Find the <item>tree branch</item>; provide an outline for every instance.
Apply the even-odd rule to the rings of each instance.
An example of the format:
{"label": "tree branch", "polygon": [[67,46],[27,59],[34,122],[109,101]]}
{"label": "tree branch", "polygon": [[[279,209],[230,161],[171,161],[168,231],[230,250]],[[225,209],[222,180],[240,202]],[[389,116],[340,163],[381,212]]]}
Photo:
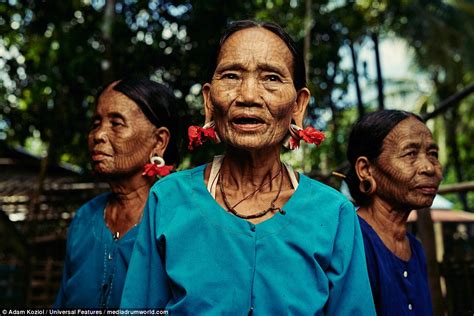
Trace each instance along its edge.
{"label": "tree branch", "polygon": [[437,106],[435,110],[429,113],[422,115],[422,118],[426,121],[437,116],[438,115],[443,113],[449,109],[451,107],[455,105],[460,101],[474,92],[474,84],[471,84],[462,90],[456,93],[444,100]]}

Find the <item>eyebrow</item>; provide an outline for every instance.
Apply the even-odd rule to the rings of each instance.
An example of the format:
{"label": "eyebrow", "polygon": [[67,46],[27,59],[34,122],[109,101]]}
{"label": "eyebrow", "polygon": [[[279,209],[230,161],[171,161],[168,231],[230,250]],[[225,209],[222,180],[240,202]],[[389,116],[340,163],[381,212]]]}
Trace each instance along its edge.
{"label": "eyebrow", "polygon": [[[229,62],[229,63],[218,65],[216,69],[216,72],[222,72],[230,70],[240,70],[242,71],[247,69],[243,63],[239,62]],[[260,69],[266,71],[274,72],[283,75],[285,72],[283,68],[270,63],[258,63],[257,65],[258,69]],[[290,71],[290,76],[291,74],[291,69],[289,69]]]}
{"label": "eyebrow", "polygon": [[[420,143],[416,143],[412,142],[407,144],[402,147],[402,150],[413,149],[418,149],[422,146],[421,145]],[[437,144],[433,143],[432,143],[428,146],[428,150],[434,149],[439,150],[439,146]]]}
{"label": "eyebrow", "polygon": [[229,62],[231,63],[222,64],[217,66],[215,72],[223,72],[229,70],[244,70],[244,68],[243,64],[236,62]]}
{"label": "eyebrow", "polygon": [[[260,63],[262,64],[258,64],[258,67],[263,70],[277,73],[282,74],[284,73],[284,69],[282,69],[279,67],[269,63]],[[291,70],[289,67],[288,69],[290,72],[291,75]]]}
{"label": "eyebrow", "polygon": [[117,112],[111,112],[107,114],[107,117],[112,118],[116,118],[120,119],[125,120],[125,117],[121,114]]}
{"label": "eyebrow", "polygon": [[437,144],[433,143],[431,144],[430,144],[428,148],[429,150],[434,149],[439,150],[439,146]]}

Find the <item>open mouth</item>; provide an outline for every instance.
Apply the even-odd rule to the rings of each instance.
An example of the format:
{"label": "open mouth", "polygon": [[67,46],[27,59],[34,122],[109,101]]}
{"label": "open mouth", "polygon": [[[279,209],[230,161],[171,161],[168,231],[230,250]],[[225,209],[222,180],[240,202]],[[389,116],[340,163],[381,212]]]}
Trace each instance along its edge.
{"label": "open mouth", "polygon": [[243,116],[238,116],[232,120],[232,123],[235,129],[245,133],[250,132],[255,132],[265,126],[265,122],[264,120],[257,117]]}
{"label": "open mouth", "polygon": [[264,122],[264,121],[258,118],[252,117],[238,117],[232,120],[233,123],[239,125],[250,125],[263,124]]}

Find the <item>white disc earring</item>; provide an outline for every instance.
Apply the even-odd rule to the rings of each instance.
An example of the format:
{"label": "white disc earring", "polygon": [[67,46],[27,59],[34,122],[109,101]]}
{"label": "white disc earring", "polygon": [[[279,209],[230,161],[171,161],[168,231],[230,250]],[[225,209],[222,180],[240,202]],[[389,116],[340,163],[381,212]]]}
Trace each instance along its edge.
{"label": "white disc earring", "polygon": [[161,167],[165,166],[165,161],[162,157],[158,156],[154,156],[150,158],[150,162],[157,165],[157,167]]}

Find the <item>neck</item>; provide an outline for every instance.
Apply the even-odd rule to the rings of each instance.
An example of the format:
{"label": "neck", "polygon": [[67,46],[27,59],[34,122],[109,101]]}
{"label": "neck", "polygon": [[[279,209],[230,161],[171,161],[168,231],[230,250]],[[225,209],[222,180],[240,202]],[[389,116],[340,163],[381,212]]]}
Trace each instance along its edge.
{"label": "neck", "polygon": [[358,210],[358,214],[371,225],[378,234],[395,242],[405,240],[407,231],[406,226],[409,213],[405,210],[397,209],[393,207],[385,201],[375,198],[371,202],[368,206],[362,207]]}
{"label": "neck", "polygon": [[[221,176],[226,186],[234,190],[238,190],[244,192],[253,190],[264,183],[270,181],[276,174],[280,172],[281,164],[279,149],[279,147],[271,150],[252,151],[252,152],[240,150],[233,148],[228,148],[227,152],[225,156],[221,170]],[[273,186],[280,181],[272,181],[269,185],[265,187],[263,191],[271,191]]]}
{"label": "neck", "polygon": [[112,231],[119,231],[122,233],[137,224],[140,220],[149,192],[154,180],[139,174],[120,181],[109,181],[109,185],[111,189],[112,193],[107,205],[105,217],[107,224]]}
{"label": "neck", "polygon": [[[216,200],[223,208],[237,216],[256,224],[266,220],[278,213],[284,215],[285,211],[281,209],[294,192],[288,175],[280,160],[279,153],[279,147],[271,150],[264,150],[255,152],[251,152],[240,150],[233,148],[228,148],[218,176],[218,183],[220,192],[216,193]],[[209,178],[210,168],[207,168],[207,179]]]}
{"label": "neck", "polygon": [[154,178],[144,176],[139,173],[132,176],[125,176],[119,179],[112,179],[107,181],[114,197],[118,200],[124,200],[122,201],[132,200],[139,197],[142,198],[143,196],[147,197],[149,189],[150,189],[154,182]]}

